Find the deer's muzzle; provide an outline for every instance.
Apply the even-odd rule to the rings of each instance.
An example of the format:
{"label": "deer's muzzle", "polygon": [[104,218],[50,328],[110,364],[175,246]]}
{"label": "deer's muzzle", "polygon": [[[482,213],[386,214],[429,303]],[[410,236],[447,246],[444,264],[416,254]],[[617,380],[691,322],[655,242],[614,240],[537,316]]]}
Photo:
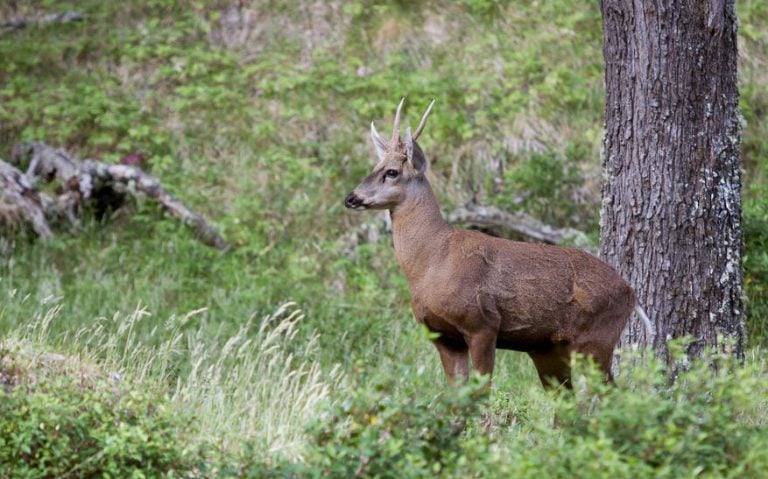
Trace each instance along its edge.
{"label": "deer's muzzle", "polygon": [[359,210],[366,209],[367,205],[364,204],[364,200],[356,195],[353,191],[346,196],[344,203],[347,208],[352,209]]}

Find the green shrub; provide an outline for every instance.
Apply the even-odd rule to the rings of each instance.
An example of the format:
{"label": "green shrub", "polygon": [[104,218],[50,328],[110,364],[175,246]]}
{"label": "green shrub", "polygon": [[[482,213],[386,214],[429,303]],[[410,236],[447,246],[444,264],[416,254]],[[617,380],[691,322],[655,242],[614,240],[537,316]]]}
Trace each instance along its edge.
{"label": "green shrub", "polygon": [[85,368],[70,374],[46,374],[44,361],[40,362],[41,369],[24,369],[10,357],[8,350],[3,350],[0,374],[4,387],[0,388],[0,477],[26,478],[113,477],[172,477],[191,476],[203,464],[198,453],[191,449],[187,442],[188,420],[164,400],[138,391],[130,391],[118,382]]}
{"label": "green shrub", "polygon": [[646,363],[628,367],[615,386],[605,385],[596,369],[583,368],[574,391],[560,394],[556,402],[556,428],[551,429],[540,426],[536,434],[518,440],[535,442],[536,446],[509,463],[513,477],[765,477],[768,472],[768,457],[764,453],[768,444],[768,418],[765,414],[767,389],[765,384],[766,366],[764,361],[754,361],[744,367],[723,353],[712,354],[705,360],[688,364],[679,353],[683,349],[677,346],[678,365],[688,367],[672,381],[666,368],[657,360],[645,358]]}
{"label": "green shrub", "polygon": [[524,392],[509,402],[524,404],[515,416],[523,419],[509,422],[506,410],[517,405],[494,401],[490,410],[483,384],[475,379],[467,386],[447,389],[437,395],[421,393],[402,392],[396,379],[350,387],[351,392],[310,427],[311,439],[301,462],[291,463],[276,457],[268,461],[231,460],[221,471],[239,477],[464,477],[571,478],[718,477],[759,478],[768,475],[768,414],[767,364],[756,352],[750,353],[745,366],[723,353],[712,353],[703,361],[687,362],[679,344],[673,346],[678,374],[674,381],[670,379],[670,369],[656,360],[625,353],[622,372],[616,385],[607,385],[594,365],[575,361],[575,390]]}
{"label": "green shrub", "polygon": [[768,186],[760,186],[756,184],[751,189],[746,196],[744,202],[744,236],[745,246],[744,253],[745,285],[748,339],[753,345],[765,345],[768,341],[768,203],[766,199],[768,192]]}
{"label": "green shrub", "polygon": [[582,181],[579,175],[578,168],[569,160],[554,152],[532,153],[517,166],[508,169],[504,174],[505,190],[499,200],[502,206],[510,210],[525,211],[546,222],[559,224],[572,222],[579,213],[586,217],[591,216],[583,210],[594,211],[594,205],[580,205],[575,202],[576,191]]}
{"label": "green shrub", "polygon": [[310,430],[312,435],[305,467],[301,473],[309,476],[407,478],[439,476],[460,477],[471,463],[483,460],[488,445],[484,435],[465,432],[465,428],[472,427],[486,403],[487,394],[483,379],[478,378],[461,387],[450,388],[436,395],[430,390],[400,398],[394,392],[394,380],[359,389],[317,420]]}

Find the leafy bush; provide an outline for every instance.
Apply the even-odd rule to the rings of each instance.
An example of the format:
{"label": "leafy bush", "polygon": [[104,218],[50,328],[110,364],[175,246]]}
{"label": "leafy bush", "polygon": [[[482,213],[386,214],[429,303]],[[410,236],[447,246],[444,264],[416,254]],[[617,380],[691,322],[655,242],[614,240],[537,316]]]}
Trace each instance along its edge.
{"label": "leafy bush", "polygon": [[594,205],[578,205],[574,200],[578,186],[583,182],[579,175],[578,169],[572,162],[553,152],[546,153],[533,153],[516,167],[508,169],[505,173],[505,188],[500,200],[505,209],[526,211],[548,223],[570,223],[578,213],[584,213],[583,209],[592,210]]}
{"label": "leafy bush", "polygon": [[[681,354],[682,346],[674,345],[679,365],[688,365],[674,380],[670,380],[668,371],[658,360],[645,358],[646,363],[629,366],[616,387],[604,384],[600,375],[594,368],[580,368],[582,373],[573,392],[560,394],[556,402],[556,428],[550,429],[539,426],[533,440],[537,445],[510,462],[512,477],[765,477],[768,472],[768,457],[764,453],[768,444],[768,418],[765,414],[768,390],[764,378],[768,372],[764,360],[754,361],[744,367],[723,353],[713,353],[705,361],[687,362]],[[517,441],[528,443],[531,439],[518,437]],[[639,360],[624,358],[625,363]]]}
{"label": "leafy bush", "polygon": [[277,458],[270,462],[230,462],[229,473],[245,477],[450,477],[581,478],[694,477],[760,478],[768,475],[768,457],[764,453],[768,444],[768,364],[754,352],[745,366],[723,353],[712,353],[703,361],[690,362],[684,358],[682,342],[672,346],[679,374],[672,381],[669,368],[654,359],[624,352],[623,371],[616,385],[607,385],[595,365],[575,360],[575,389],[569,390],[527,392],[511,401],[523,404],[522,421],[505,421],[512,404],[489,408],[486,393],[479,381],[432,396],[398,393],[395,380],[350,388],[353,392],[316,421],[310,429],[312,438],[302,461],[293,464]]}
{"label": "leafy bush", "polygon": [[476,378],[464,386],[445,390],[435,396],[429,393],[399,397],[393,393],[394,380],[375,384],[359,390],[342,401],[326,415],[320,417],[310,429],[312,435],[303,473],[312,476],[404,478],[437,476],[460,477],[469,464],[483,459],[487,452],[487,442],[482,434],[466,434],[465,427],[473,423],[486,403],[487,392],[482,379]]}
{"label": "leafy bush", "polygon": [[746,196],[744,202],[744,238],[745,244],[744,255],[745,283],[748,339],[753,345],[766,344],[768,340],[768,201],[768,186],[762,186],[754,185]]}
{"label": "leafy bush", "polygon": [[[202,464],[200,456],[188,443],[189,419],[163,400],[141,392],[128,390],[116,381],[86,368],[66,374],[48,374],[42,369],[24,369],[13,359],[11,350],[5,349],[0,352],[3,359],[0,375],[4,387],[0,388],[0,476],[17,478],[68,477],[169,477],[190,476]],[[54,355],[56,362],[64,360]]]}

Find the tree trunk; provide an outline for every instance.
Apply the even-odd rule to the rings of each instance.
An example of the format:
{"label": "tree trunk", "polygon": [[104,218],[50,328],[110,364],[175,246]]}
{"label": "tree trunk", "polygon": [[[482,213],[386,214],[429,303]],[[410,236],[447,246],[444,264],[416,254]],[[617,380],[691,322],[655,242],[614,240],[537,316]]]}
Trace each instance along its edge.
{"label": "tree trunk", "polygon": [[[738,92],[737,87],[737,29],[733,0],[650,2],[623,0],[601,0],[604,31],[605,78],[607,94],[605,116],[603,204],[601,214],[601,256],[616,268],[635,288],[639,302],[658,329],[653,345],[660,356],[668,359],[666,340],[687,335],[695,339],[687,351],[694,356],[707,346],[726,347],[730,340],[734,353],[742,356],[745,339],[742,298],[741,229]],[[620,342],[648,344],[641,322],[633,317]]]}

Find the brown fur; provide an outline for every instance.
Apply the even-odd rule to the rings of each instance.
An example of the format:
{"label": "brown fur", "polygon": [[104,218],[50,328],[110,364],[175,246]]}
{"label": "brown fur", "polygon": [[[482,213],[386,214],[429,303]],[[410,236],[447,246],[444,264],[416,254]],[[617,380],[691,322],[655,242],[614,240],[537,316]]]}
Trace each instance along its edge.
{"label": "brown fur", "polygon": [[[528,352],[533,361],[543,385],[548,386],[552,380],[568,385],[570,354],[577,353],[592,356],[610,380],[610,369],[613,350],[636,303],[632,289],[609,265],[579,249],[510,241],[451,226],[442,217],[437,201],[425,175],[426,159],[418,146],[409,136],[405,143],[393,140],[370,175],[346,199],[349,208],[385,208],[391,211],[394,245],[397,259],[408,281],[412,295],[412,307],[416,320],[440,335],[434,342],[449,380],[468,375],[470,358],[475,369],[482,374],[492,374],[496,348]],[[398,171],[397,178],[384,177],[388,170]],[[410,140],[413,151],[410,157],[405,150]]]}

